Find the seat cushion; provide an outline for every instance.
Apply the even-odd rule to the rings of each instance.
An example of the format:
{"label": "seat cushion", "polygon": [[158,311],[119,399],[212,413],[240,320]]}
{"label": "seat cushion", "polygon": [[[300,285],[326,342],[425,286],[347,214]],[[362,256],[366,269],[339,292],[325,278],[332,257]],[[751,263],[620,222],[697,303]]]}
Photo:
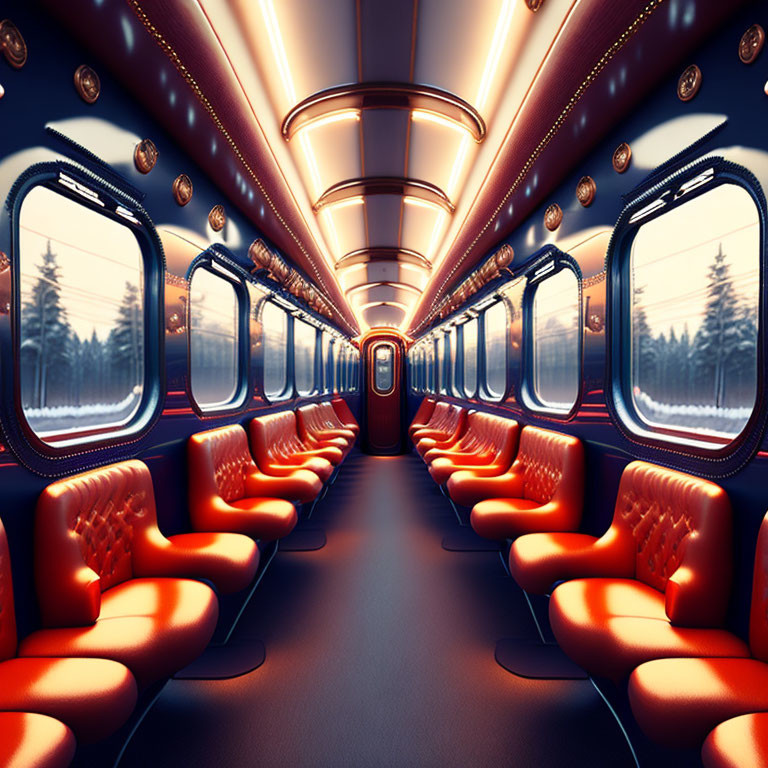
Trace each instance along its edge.
{"label": "seat cushion", "polygon": [[46,715],[22,712],[0,712],[0,765],[6,768],[66,768],[74,757],[76,746],[75,737],[67,726],[55,719]]}
{"label": "seat cushion", "polygon": [[[219,592],[225,594],[236,592],[243,589],[250,584],[256,573],[259,562],[259,550],[252,539],[239,533],[200,532],[174,535],[168,538],[177,554],[180,567],[166,574],[208,580],[214,584]],[[225,531],[240,531],[237,527],[226,526]],[[154,569],[154,573],[163,573]]]}
{"label": "seat cushion", "polygon": [[593,553],[596,537],[578,533],[535,533],[519,537],[512,545],[509,556],[510,573],[523,590],[537,594],[546,594],[554,583],[558,581],[592,575],[589,566]]}
{"label": "seat cushion", "polygon": [[507,468],[486,473],[486,467],[473,467],[469,469],[461,469],[451,475],[447,482],[447,490],[452,500],[458,505],[470,508],[481,501],[492,498],[510,497],[509,488],[514,485],[518,486],[521,484],[510,478]]}
{"label": "seat cushion", "polygon": [[525,533],[530,533],[540,529],[538,524],[544,520],[539,511],[541,506],[538,502],[526,499],[489,499],[478,503],[473,507],[470,517],[472,527],[478,535],[491,539],[499,540],[513,538]]}
{"label": "seat cushion", "polygon": [[137,699],[137,687],[131,672],[123,665],[110,660],[98,658],[45,658],[19,657],[0,662],[0,710],[34,712],[51,716],[66,724],[81,742],[91,742],[107,737],[125,723],[133,710]]}
{"label": "seat cushion", "polygon": [[326,482],[333,473],[334,465],[328,460],[319,456],[314,456],[308,458],[292,460],[290,464],[296,463],[296,468],[308,470],[316,474],[322,482]]}
{"label": "seat cushion", "polygon": [[275,498],[303,503],[312,502],[322,492],[323,484],[317,474],[307,469],[298,469],[283,477],[278,477],[261,473],[256,474],[246,479],[247,496],[263,498]]}
{"label": "seat cushion", "polygon": [[100,618],[93,625],[38,630],[24,639],[19,646],[19,656],[62,656],[106,658],[121,662],[133,672],[140,688],[169,677],[199,656],[207,645],[214,632],[218,616],[218,602],[212,590],[203,583],[186,579],[140,578],[121,583],[102,594]]}
{"label": "seat cushion", "polygon": [[296,508],[288,502],[281,500],[275,500],[252,498],[244,498],[233,502],[231,506],[237,511],[228,512],[226,516],[230,529],[246,533],[258,539],[267,541],[282,538],[292,531],[298,520]]}
{"label": "seat cushion", "polygon": [[[618,581],[627,589],[612,590],[612,579],[579,579],[560,584],[553,592],[549,607],[550,622],[557,641],[568,656],[591,674],[620,681],[642,662],[660,658],[710,656],[749,656],[747,645],[734,635],[722,629],[676,627],[670,623],[660,604],[641,586],[633,594],[627,580]],[[663,593],[658,593],[660,602],[664,600]],[[626,598],[626,607],[622,607],[622,598]]]}
{"label": "seat cushion", "polygon": [[768,664],[752,658],[670,658],[647,662],[639,666],[630,676],[629,693],[633,714],[644,731],[654,740],[670,746],[690,747],[699,745],[714,727],[725,720],[747,713],[768,710]]}
{"label": "seat cushion", "polygon": [[702,761],[705,768],[765,768],[768,764],[768,712],[760,712],[736,717],[721,723],[707,736],[702,749]]}

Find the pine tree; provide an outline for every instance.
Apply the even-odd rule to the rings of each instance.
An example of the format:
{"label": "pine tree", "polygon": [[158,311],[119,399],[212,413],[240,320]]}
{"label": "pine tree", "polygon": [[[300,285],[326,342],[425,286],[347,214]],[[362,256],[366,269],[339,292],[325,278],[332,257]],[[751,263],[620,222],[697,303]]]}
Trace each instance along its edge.
{"label": "pine tree", "polygon": [[642,300],[645,287],[635,287],[633,294],[632,362],[633,384],[641,390],[650,394],[657,380],[658,368],[658,350],[656,342],[653,337]]}
{"label": "pine tree", "polygon": [[72,373],[72,342],[73,334],[64,308],[61,302],[61,289],[59,283],[59,269],[49,239],[46,250],[37,266],[39,275],[23,305],[21,315],[21,345],[22,363],[30,375],[23,377],[23,401],[33,407],[45,407],[52,401],[51,390],[68,392]]}
{"label": "pine tree", "polygon": [[711,401],[718,407],[724,407],[727,392],[726,383],[731,366],[737,359],[748,343],[754,346],[754,336],[751,342],[747,342],[748,333],[739,321],[743,314],[743,308],[732,282],[729,265],[721,243],[708,272],[707,300],[704,319],[694,339],[694,360],[699,379],[704,386],[708,386]]}
{"label": "pine tree", "polygon": [[124,295],[117,312],[117,319],[107,341],[107,354],[111,371],[113,390],[110,394],[112,398],[119,400],[126,396],[128,390],[143,379],[143,328],[139,290],[137,286],[126,282]]}

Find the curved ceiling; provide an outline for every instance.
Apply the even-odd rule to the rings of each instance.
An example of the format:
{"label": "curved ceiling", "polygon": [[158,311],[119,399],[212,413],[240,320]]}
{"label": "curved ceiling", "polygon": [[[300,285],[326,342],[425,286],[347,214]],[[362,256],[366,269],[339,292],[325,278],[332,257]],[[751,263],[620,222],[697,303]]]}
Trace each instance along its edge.
{"label": "curved ceiling", "polygon": [[[616,120],[626,112],[719,21],[741,3],[699,0],[395,0],[98,0],[101,27],[85,0],[71,0],[82,15],[49,0],[48,5],[105,59],[172,131],[252,218],[327,293],[343,323],[354,317],[360,330],[386,325],[412,331],[424,326],[441,297],[499,240],[506,236]],[[169,57],[199,102],[215,106],[213,125],[227,137],[234,164],[244,166],[256,179],[263,196],[276,198],[270,218],[257,196],[251,208],[239,197],[237,183],[222,176],[221,163],[208,157],[211,138],[196,136],[170,114],[163,94],[153,92],[152,52],[142,47],[143,82],[103,23],[111,8],[113,25],[154,46],[154,54]],[[569,131],[555,132],[577,116],[573,106],[585,92],[591,99],[592,126],[575,144]],[[610,99],[591,85],[624,66],[623,90]],[[655,44],[642,56],[642,44],[651,36]],[[523,198],[521,180],[534,171]]]}

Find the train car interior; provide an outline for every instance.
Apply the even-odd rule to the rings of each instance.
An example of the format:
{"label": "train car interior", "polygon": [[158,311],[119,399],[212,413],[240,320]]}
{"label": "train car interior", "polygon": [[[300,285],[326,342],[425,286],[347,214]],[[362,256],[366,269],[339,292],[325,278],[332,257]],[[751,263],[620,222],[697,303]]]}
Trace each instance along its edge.
{"label": "train car interior", "polygon": [[768,202],[767,0],[0,0],[0,768],[273,768],[595,768],[768,768]]}

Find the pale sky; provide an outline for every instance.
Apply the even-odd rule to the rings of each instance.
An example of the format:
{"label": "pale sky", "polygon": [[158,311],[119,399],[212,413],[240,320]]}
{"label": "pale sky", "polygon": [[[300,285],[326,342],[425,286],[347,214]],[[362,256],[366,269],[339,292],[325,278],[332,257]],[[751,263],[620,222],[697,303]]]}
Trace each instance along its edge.
{"label": "pale sky", "polygon": [[759,286],[759,217],[755,204],[747,191],[733,184],[723,184],[640,226],[632,245],[631,259],[634,285],[645,288],[642,299],[648,321],[655,335],[662,329],[666,335],[671,325],[679,338],[686,324],[692,339],[702,322],[707,295],[708,271],[721,242],[727,258],[734,287],[753,306],[757,307]]}
{"label": "pale sky", "polygon": [[50,240],[52,252],[57,256],[62,302],[73,330],[84,340],[90,338],[94,329],[101,340],[105,340],[114,324],[117,311],[125,292],[125,283],[129,281],[143,290],[143,263],[139,243],[129,226],[118,222],[45,187],[39,186],[32,189],[23,201],[20,217],[20,253],[22,301],[28,296],[40,273],[37,268]]}

